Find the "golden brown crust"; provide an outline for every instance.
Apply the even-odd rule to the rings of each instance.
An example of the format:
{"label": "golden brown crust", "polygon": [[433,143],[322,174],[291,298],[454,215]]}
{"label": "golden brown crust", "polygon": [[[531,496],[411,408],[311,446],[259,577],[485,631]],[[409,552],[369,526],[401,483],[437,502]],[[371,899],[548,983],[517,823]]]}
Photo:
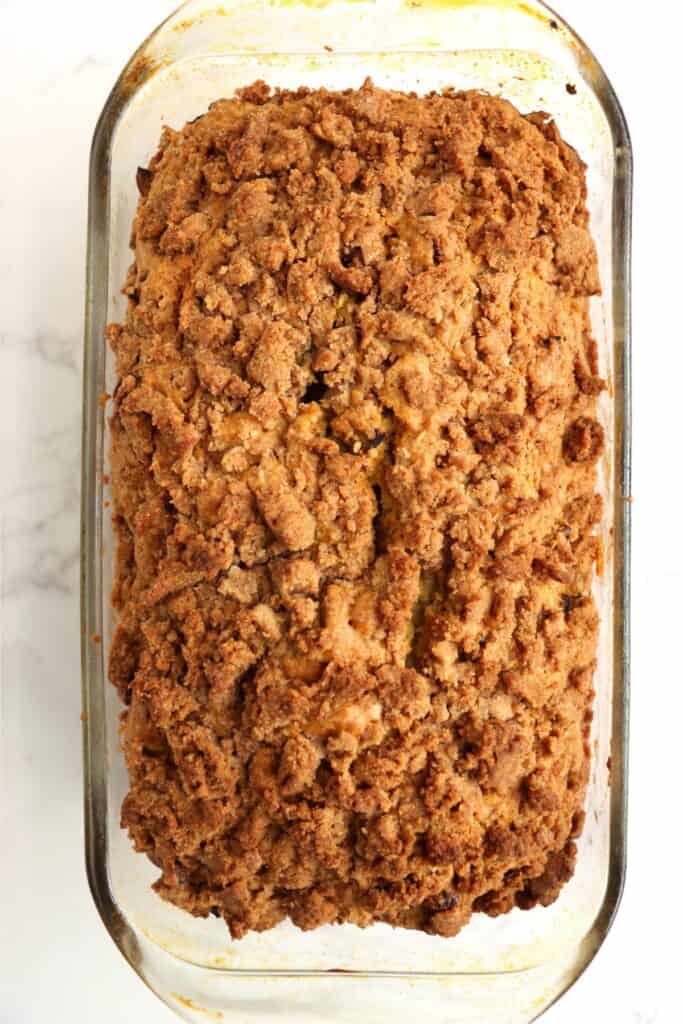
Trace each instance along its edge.
{"label": "golden brown crust", "polygon": [[275,93],[258,83],[178,132],[166,128],[156,157],[138,176],[141,197],[133,233],[135,261],[125,286],[130,302],[125,325],[108,329],[119,367],[112,422],[112,457],[118,554],[114,601],[120,617],[110,656],[110,675],[128,704],[122,729],[131,785],[121,815],[136,845],[160,867],[159,893],[195,914],[223,916],[234,936],[271,927],[287,915],[303,929],[329,922],[386,922],[452,936],[477,909],[490,914],[552,901],[572,871],[587,774],[597,616],[591,595],[600,508],[594,469],[605,439],[595,414],[600,381],[587,300],[599,288],[594,248],[588,231],[583,164],[544,115],[522,116],[504,100],[474,93],[415,97],[364,86],[360,91]]}

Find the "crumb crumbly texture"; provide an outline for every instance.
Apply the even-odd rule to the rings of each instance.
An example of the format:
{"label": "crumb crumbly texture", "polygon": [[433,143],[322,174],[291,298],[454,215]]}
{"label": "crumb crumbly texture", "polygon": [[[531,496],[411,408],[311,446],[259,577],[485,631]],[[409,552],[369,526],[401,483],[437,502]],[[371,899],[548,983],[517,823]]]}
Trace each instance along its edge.
{"label": "crumb crumbly texture", "polygon": [[552,902],[573,872],[587,778],[598,616],[591,594],[601,514],[595,471],[605,440],[595,409],[602,383],[587,299],[599,291],[595,248],[589,232],[584,165],[545,114],[522,115],[503,99],[472,92],[414,96],[363,85],[359,90],[272,92],[259,81],[178,131],[166,128],[150,166],[137,172],[141,197],[131,236],[136,258],[124,286],[129,302],[125,324],[107,328],[118,372],[111,423],[118,624],[110,651],[110,676],[126,703],[121,732],[131,781],[121,817],[134,842],[159,868],[158,893],[194,914],[222,916],[234,938],[289,918],[303,930],[334,922],[382,922],[451,937],[479,910],[490,915]]}

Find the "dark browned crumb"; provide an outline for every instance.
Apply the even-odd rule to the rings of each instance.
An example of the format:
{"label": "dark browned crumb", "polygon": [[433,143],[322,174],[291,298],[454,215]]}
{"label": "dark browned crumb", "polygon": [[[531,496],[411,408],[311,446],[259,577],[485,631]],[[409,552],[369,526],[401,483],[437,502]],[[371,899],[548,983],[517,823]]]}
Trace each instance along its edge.
{"label": "dark browned crumb", "polygon": [[111,426],[118,557],[113,598],[119,618],[110,653],[110,677],[127,703],[122,734],[131,782],[121,815],[136,847],[159,865],[158,893],[196,915],[221,915],[236,938],[288,918],[305,930],[330,922],[387,923],[450,936],[478,910],[492,915],[552,902],[573,871],[586,782],[598,617],[591,595],[601,508],[594,471],[605,441],[595,410],[601,388],[587,299],[599,290],[595,250],[589,233],[584,166],[545,114],[523,115],[502,99],[475,93],[416,96],[382,91],[367,83],[359,90],[278,92],[257,83],[180,130],[165,129],[158,154],[141,174],[126,322],[107,329],[119,370]]}
{"label": "dark browned crumb", "polygon": [[573,96],[577,94],[577,87],[571,83],[566,83],[566,89],[567,93]]}

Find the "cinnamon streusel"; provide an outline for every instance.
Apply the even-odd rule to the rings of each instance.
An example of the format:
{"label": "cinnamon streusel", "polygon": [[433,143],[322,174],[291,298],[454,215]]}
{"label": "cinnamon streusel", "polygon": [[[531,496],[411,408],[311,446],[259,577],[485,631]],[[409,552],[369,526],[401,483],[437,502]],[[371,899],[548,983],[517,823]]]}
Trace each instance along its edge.
{"label": "cinnamon streusel", "polygon": [[545,114],[522,115],[503,99],[476,93],[418,96],[378,90],[272,92],[260,81],[178,131],[165,128],[157,155],[137,176],[141,197],[134,225],[126,323],[107,329],[117,362],[111,449],[118,554],[114,598],[118,623],[110,654],[110,676],[126,703],[122,734],[131,783],[121,816],[135,843],[159,868],[158,893],[196,915],[221,915],[235,938],[288,918],[304,930],[332,922],[377,922],[454,936],[477,910],[491,915],[552,902],[573,870],[586,781],[598,618],[591,594],[601,513],[595,468],[605,443],[595,404],[602,388],[587,301],[599,288],[595,251],[588,227],[584,165]]}

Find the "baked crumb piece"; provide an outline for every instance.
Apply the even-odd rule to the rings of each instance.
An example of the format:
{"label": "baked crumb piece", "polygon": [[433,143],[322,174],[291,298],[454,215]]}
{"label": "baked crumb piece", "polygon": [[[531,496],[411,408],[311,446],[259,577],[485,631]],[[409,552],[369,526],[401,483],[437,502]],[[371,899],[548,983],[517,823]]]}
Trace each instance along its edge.
{"label": "baked crumb piece", "polygon": [[177,132],[167,127],[149,168],[140,169],[126,323],[107,329],[119,368],[111,422],[118,625],[110,653],[110,676],[126,703],[122,735],[131,782],[121,815],[134,843],[159,867],[158,893],[194,914],[221,916],[236,939],[289,918],[299,927],[380,921],[450,937],[477,911],[493,915],[552,902],[573,871],[586,782],[598,619],[591,595],[601,508],[594,476],[605,438],[595,413],[601,382],[587,301],[599,288],[595,249],[589,233],[584,166],[545,114],[522,115],[504,100],[472,92],[416,97],[364,85],[360,90],[275,92],[259,81]]}

